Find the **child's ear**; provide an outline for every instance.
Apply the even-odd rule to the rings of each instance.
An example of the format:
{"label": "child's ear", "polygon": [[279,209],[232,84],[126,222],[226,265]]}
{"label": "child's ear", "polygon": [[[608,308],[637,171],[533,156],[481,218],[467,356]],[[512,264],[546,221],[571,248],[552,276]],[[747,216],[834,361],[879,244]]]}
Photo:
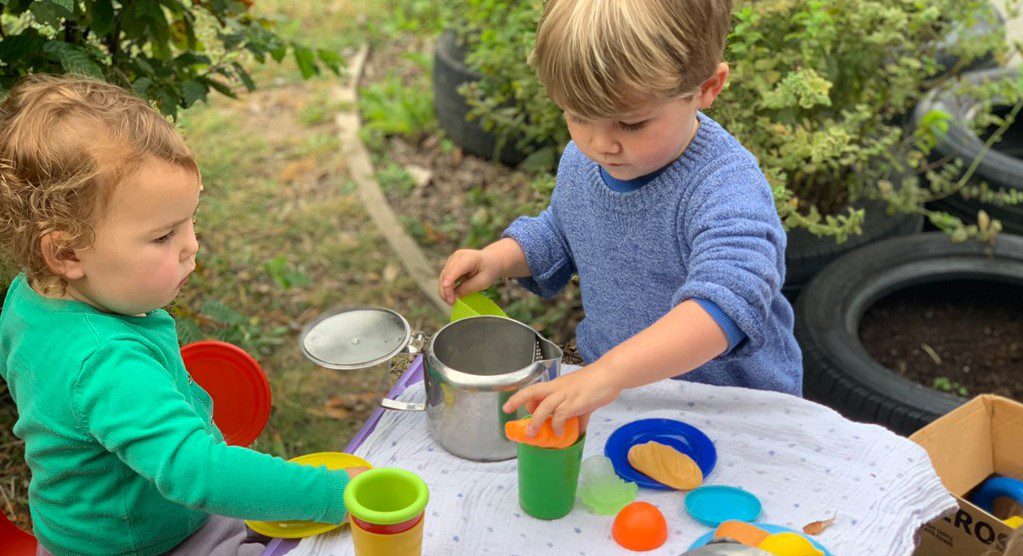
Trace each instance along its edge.
{"label": "child's ear", "polygon": [[75,251],[67,247],[65,232],[56,231],[45,234],[41,239],[41,249],[44,260],[48,268],[55,274],[62,277],[66,280],[76,280],[84,277],[84,270]]}
{"label": "child's ear", "polygon": [[727,63],[722,62],[718,64],[713,75],[701,84],[699,93],[697,95],[698,109],[702,110],[710,108],[714,101],[722,90],[726,82],[730,72],[729,67]]}

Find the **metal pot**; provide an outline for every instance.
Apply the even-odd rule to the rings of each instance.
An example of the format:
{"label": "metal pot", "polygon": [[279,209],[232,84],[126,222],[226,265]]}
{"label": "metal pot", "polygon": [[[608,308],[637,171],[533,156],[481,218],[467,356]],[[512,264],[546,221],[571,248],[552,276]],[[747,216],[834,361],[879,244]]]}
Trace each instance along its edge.
{"label": "metal pot", "polygon": [[[518,417],[503,412],[502,405],[514,393],[533,383],[558,377],[563,351],[523,323],[504,317],[478,316],[466,318],[444,326],[431,339],[424,353],[426,404],[412,404],[386,398],[381,401],[381,407],[397,410],[427,411],[429,435],[453,455],[475,461],[499,461],[515,458],[517,447],[504,436],[504,423]],[[348,370],[364,368],[382,363],[403,352],[414,353],[422,349],[424,335],[411,331],[407,321],[395,311],[372,307],[357,307],[328,313],[307,326],[300,337],[303,353],[312,361],[327,368]]]}

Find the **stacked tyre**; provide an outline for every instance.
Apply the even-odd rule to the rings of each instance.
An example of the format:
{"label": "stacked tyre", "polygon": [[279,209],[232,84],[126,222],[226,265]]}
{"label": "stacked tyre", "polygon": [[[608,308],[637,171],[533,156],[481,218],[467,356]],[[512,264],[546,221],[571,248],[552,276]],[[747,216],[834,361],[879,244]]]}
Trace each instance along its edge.
{"label": "stacked tyre", "polygon": [[[992,190],[1014,191],[1023,195],[1023,121],[1018,120],[1007,128],[1001,139],[989,149],[985,145],[986,138],[974,132],[973,120],[982,100],[971,96],[963,87],[950,86],[932,91],[917,107],[914,113],[914,123],[918,123],[933,109],[949,114],[948,131],[940,134],[931,158],[936,162],[959,159],[965,168],[979,158],[975,172],[971,177],[972,183],[987,183]],[[1001,221],[1006,232],[1023,235],[1023,205],[998,205],[965,198],[959,195],[953,195],[934,203],[934,208],[948,212],[968,222],[976,222],[978,210],[984,210],[992,217]],[[961,77],[964,83],[978,85],[998,80],[1012,86],[1019,83],[1020,68],[995,68],[966,73]],[[1009,99],[996,99],[993,111],[1005,115],[1011,108]]]}
{"label": "stacked tyre", "polygon": [[963,281],[999,282],[1017,287],[1023,296],[1023,238],[1006,234],[1000,236],[993,247],[974,242],[954,244],[943,233],[933,232],[881,241],[861,248],[838,259],[817,276],[800,295],[796,304],[795,333],[804,353],[804,391],[807,397],[836,409],[850,419],[881,424],[900,434],[909,434],[964,402],[962,398],[917,384],[887,369],[871,358],[859,338],[860,320],[870,306],[880,299],[905,288],[929,283]]}

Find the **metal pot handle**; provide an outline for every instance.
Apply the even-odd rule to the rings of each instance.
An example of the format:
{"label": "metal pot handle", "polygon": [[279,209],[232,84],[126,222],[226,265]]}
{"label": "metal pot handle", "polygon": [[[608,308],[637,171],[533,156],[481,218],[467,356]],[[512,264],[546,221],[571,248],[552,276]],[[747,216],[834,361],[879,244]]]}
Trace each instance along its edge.
{"label": "metal pot handle", "polygon": [[405,349],[409,354],[414,355],[419,354],[425,346],[426,342],[426,335],[417,331],[412,333]]}
{"label": "metal pot handle", "polygon": [[[403,411],[425,411],[426,405],[419,403],[412,403],[395,400],[390,398],[384,397],[380,403],[380,408]],[[426,341],[426,336],[421,332],[413,332],[404,350],[409,354],[414,355],[421,353]],[[388,361],[388,375],[390,375],[394,367],[394,358]]]}
{"label": "metal pot handle", "polygon": [[425,404],[404,402],[385,397],[381,401],[380,406],[385,409],[405,411],[425,411]]}

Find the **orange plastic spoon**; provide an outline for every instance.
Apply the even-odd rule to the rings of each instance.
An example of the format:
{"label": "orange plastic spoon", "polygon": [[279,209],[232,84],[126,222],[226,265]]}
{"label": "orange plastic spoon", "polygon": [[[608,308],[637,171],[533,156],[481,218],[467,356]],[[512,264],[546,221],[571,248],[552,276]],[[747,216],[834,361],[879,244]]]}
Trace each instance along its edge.
{"label": "orange plastic spoon", "polygon": [[532,445],[537,447],[561,449],[571,446],[578,440],[580,431],[579,421],[577,417],[573,417],[566,420],[563,435],[555,435],[550,419],[545,420],[535,437],[527,437],[526,430],[532,418],[526,418],[505,423],[505,433],[507,438],[512,441]]}

